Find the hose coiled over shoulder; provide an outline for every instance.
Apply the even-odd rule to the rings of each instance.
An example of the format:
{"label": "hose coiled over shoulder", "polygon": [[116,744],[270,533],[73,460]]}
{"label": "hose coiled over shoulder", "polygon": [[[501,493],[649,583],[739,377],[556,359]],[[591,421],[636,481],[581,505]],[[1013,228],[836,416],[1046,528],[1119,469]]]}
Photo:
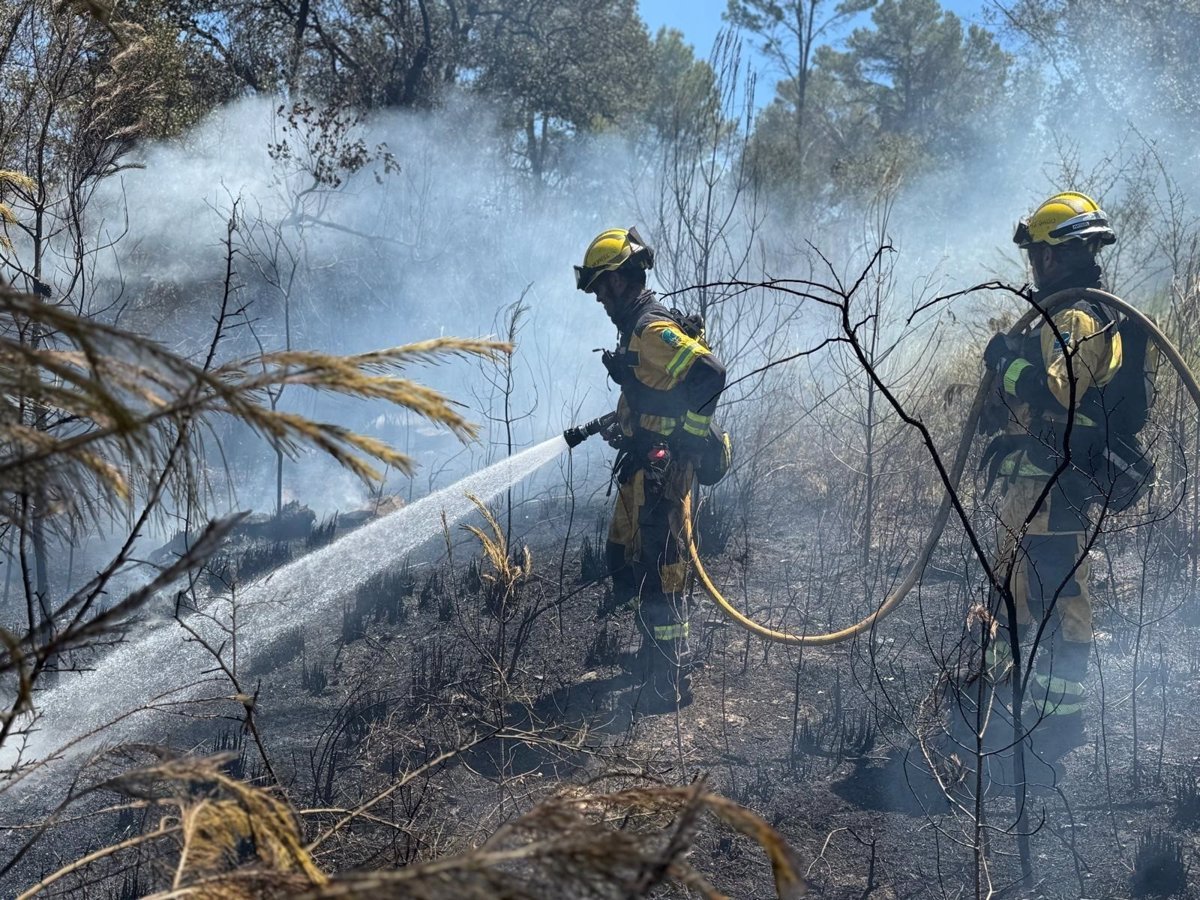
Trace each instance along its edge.
{"label": "hose coiled over shoulder", "polygon": [[[683,516],[685,540],[692,565],[701,587],[726,616],[745,629],[770,641],[794,645],[814,647],[840,643],[867,632],[898,607],[919,581],[941,537],[953,506],[952,497],[959,487],[982,409],[992,387],[994,376],[989,373],[980,382],[965,422],[957,450],[948,474],[947,490],[927,536],[916,559],[899,585],[883,599],[873,614],[841,630],[817,634],[798,634],[771,628],[756,621],[739,610],[724,596],[708,574],[699,555],[694,533],[689,496],[686,501]],[[1071,288],[1054,293],[1037,308],[1030,309],[1010,329],[1009,334],[1015,336],[1023,332],[1040,317],[1051,314],[1060,307],[1084,300],[1100,303],[1140,323],[1177,373],[1200,412],[1200,385],[1178,350],[1152,321],[1134,307],[1112,294],[1095,288]]]}

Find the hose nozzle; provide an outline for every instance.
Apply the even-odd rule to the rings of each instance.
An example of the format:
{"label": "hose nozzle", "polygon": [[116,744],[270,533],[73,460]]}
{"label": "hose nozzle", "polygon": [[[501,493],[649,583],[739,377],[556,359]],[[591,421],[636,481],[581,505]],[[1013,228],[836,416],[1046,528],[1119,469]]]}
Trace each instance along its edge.
{"label": "hose nozzle", "polygon": [[598,433],[604,429],[617,422],[617,413],[614,411],[581,425],[573,426],[564,431],[563,436],[569,448],[573,448],[577,446],[589,437]]}

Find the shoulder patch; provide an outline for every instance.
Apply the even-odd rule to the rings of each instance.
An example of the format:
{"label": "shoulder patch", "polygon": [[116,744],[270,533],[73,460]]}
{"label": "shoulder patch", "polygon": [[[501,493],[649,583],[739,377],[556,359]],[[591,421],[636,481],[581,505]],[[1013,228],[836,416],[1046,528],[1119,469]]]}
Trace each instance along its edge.
{"label": "shoulder patch", "polygon": [[672,329],[668,328],[662,331],[660,335],[664,343],[673,348],[679,347],[682,342],[681,336]]}

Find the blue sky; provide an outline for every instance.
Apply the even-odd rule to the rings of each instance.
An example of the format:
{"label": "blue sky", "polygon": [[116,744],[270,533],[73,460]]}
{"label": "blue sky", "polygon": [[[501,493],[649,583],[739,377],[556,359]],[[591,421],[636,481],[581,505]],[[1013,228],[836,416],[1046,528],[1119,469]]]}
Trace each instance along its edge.
{"label": "blue sky", "polygon": [[[653,35],[663,25],[679,30],[695,48],[698,57],[706,57],[716,36],[724,24],[721,16],[727,7],[727,0],[640,0],[639,4],[642,16]],[[954,12],[968,22],[984,23],[982,11],[991,4],[989,0],[941,0],[943,7]],[[774,95],[774,85],[778,77],[763,60],[759,59],[759,88],[755,96],[758,104],[768,103]],[[864,23],[869,21],[869,13],[862,16]]]}

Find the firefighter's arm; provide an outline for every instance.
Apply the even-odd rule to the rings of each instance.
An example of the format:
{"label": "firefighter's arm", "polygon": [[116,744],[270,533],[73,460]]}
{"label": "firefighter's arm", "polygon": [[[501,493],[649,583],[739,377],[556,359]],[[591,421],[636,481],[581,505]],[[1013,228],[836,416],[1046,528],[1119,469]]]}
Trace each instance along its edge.
{"label": "firefighter's arm", "polygon": [[[1002,335],[996,336],[985,353],[985,361],[997,371],[1004,396],[1040,409],[1068,408],[1072,394],[1071,381],[1075,382],[1074,395],[1076,406],[1093,382],[1095,373],[1103,366],[1107,350],[1107,341],[1094,318],[1081,310],[1070,309],[1053,316],[1054,325],[1044,324],[1040,336],[1040,353],[1035,360],[1015,350],[1008,351]],[[1070,354],[1069,369],[1066,357]]]}
{"label": "firefighter's arm", "polygon": [[713,414],[720,396],[726,384],[726,368],[710,351],[703,355],[696,357],[685,374],[681,389],[687,391],[688,407],[682,426],[685,432],[693,437],[706,438],[709,432]]}
{"label": "firefighter's arm", "polygon": [[667,389],[684,391],[687,409],[682,426],[685,433],[698,437],[707,435],[713,412],[725,384],[726,372],[722,363],[702,341],[687,336],[672,322],[654,322],[647,325],[643,335],[640,366],[663,377]]}
{"label": "firefighter's arm", "polygon": [[1077,406],[1094,382],[1097,374],[1105,368],[1109,352],[1109,337],[1103,333],[1101,323],[1088,313],[1077,309],[1068,309],[1054,316],[1054,329],[1048,324],[1043,326],[1041,337],[1042,358],[1045,365],[1047,386],[1061,408],[1068,409],[1073,402]]}
{"label": "firefighter's arm", "polygon": [[1049,390],[1045,376],[1045,368],[1040,361],[1031,361],[1023,351],[1026,343],[1019,338],[1000,333],[994,335],[985,350],[983,358],[986,369],[996,372],[999,406],[1005,409],[1004,421],[1007,421],[1007,409],[1015,402],[1024,403],[1036,408],[1046,408],[1055,401]]}

